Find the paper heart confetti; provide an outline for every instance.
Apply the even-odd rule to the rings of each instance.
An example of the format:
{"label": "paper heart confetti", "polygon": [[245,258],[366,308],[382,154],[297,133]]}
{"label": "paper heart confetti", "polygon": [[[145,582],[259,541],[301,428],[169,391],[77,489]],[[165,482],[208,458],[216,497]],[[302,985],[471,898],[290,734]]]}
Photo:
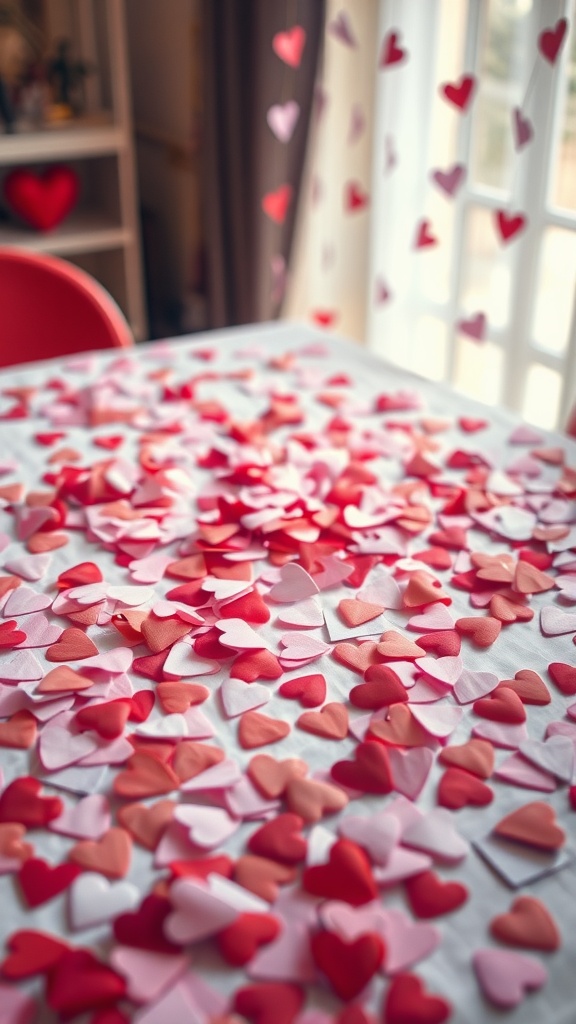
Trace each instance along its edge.
{"label": "paper heart confetti", "polygon": [[513,1008],[522,1002],[526,993],[540,988],[548,981],[548,973],[541,963],[533,957],[503,950],[481,949],[473,954],[472,963],[483,992],[490,1001],[499,1008],[508,1009]]}

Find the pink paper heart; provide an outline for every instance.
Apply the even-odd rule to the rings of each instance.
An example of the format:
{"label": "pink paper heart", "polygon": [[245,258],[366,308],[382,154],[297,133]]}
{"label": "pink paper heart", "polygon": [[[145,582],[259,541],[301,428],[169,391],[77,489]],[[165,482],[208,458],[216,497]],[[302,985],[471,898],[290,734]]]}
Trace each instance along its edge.
{"label": "pink paper heart", "polygon": [[291,139],[300,114],[300,108],[298,103],[292,99],[283,104],[275,104],[268,109],[266,117],[268,125],[275,136],[280,142],[287,143]]}
{"label": "pink paper heart", "polygon": [[401,590],[397,582],[390,572],[378,564],[370,574],[367,585],[357,593],[357,597],[369,603],[382,604],[385,608],[399,610],[403,607]]}
{"label": "pink paper heart", "polygon": [[391,746],[388,752],[392,777],[395,791],[414,801],[423,789],[434,761],[433,751],[427,747],[416,747],[405,751]]}
{"label": "pink paper heart", "polygon": [[352,942],[361,935],[368,933],[380,934],[384,939],[387,930],[389,911],[378,903],[369,903],[361,907],[352,907],[349,903],[332,900],[321,904],[318,912],[321,922],[326,929],[337,932],[345,941]]}
{"label": "pink paper heart", "polygon": [[574,745],[569,738],[558,735],[551,737],[543,742],[531,739],[526,741],[520,745],[519,751],[521,755],[529,760],[532,764],[562,781],[568,783],[572,781],[574,770]]}
{"label": "pink paper heart", "polygon": [[402,840],[404,844],[429,854],[435,859],[449,863],[457,863],[467,856],[469,849],[469,844],[459,833],[454,824],[452,813],[440,807],[434,809],[409,826],[403,833]]}
{"label": "pink paper heart", "polygon": [[411,712],[413,716],[431,736],[441,739],[446,739],[455,730],[462,719],[463,715],[462,709],[456,706],[446,705],[429,705],[411,704]]}
{"label": "pink paper heart", "polygon": [[428,631],[449,630],[454,628],[454,619],[444,604],[436,603],[425,607],[422,613],[412,616],[407,623],[408,628],[418,631]]}
{"label": "pink paper heart", "polygon": [[468,669],[464,669],[461,674],[454,687],[454,694],[459,702],[462,704],[470,703],[490,693],[495,689],[499,682],[498,678],[494,673],[473,671]]}
{"label": "pink paper heart", "polygon": [[556,636],[576,632],[576,613],[570,613],[566,612],[554,605],[541,607],[540,614],[540,625],[543,633],[547,636]]}
{"label": "pink paper heart", "polygon": [[251,820],[268,819],[276,813],[280,806],[280,800],[268,800],[258,792],[247,776],[243,776],[238,783],[226,790],[223,796],[224,802],[231,815],[238,819]]}
{"label": "pink paper heart", "polygon": [[385,974],[394,974],[407,970],[412,966],[432,954],[439,945],[442,937],[440,931],[433,925],[427,922],[414,922],[401,910],[391,907],[387,912],[384,936],[386,948],[383,970]]}
{"label": "pink paper heart", "polygon": [[99,840],[108,830],[111,823],[111,817],[108,799],[103,794],[94,794],[86,797],[74,805],[66,805],[60,816],[50,822],[48,826],[50,830],[58,833],[80,839]]}
{"label": "pink paper heart", "polygon": [[388,863],[384,866],[376,866],[373,870],[374,877],[378,885],[384,887],[393,886],[402,881],[429,869],[432,863],[430,855],[398,847],[392,851]]}
{"label": "pink paper heart", "polygon": [[271,699],[271,691],[265,686],[258,683],[248,683],[232,677],[223,680],[219,691],[225,715],[229,718],[237,717],[245,712],[265,705]]}
{"label": "pink paper heart", "polygon": [[322,571],[314,575],[313,580],[320,591],[325,590],[338,585],[348,578],[353,573],[353,566],[345,563],[335,555],[319,556],[318,560],[323,567]]}
{"label": "pink paper heart", "polygon": [[174,943],[181,945],[199,941],[217,933],[234,921],[238,915],[238,911],[218,895],[214,895],[207,886],[200,885],[188,878],[179,878],[170,886],[170,899],[174,908],[164,922],[164,932],[166,937]]}
{"label": "pink paper heart", "polygon": [[520,108],[516,107],[513,110],[513,131],[515,148],[519,151],[530,142],[533,136],[533,127],[531,122],[528,118],[524,116]]}
{"label": "pink paper heart", "polygon": [[182,678],[192,678],[196,676],[213,675],[221,669],[218,662],[202,658],[196,655],[190,644],[183,641],[176,643],[171,647],[163,667],[164,673]]}
{"label": "pink paper heart", "polygon": [[366,850],[374,863],[382,865],[386,865],[392,851],[400,838],[400,826],[398,820],[384,810],[367,817],[352,815],[342,818],[338,827],[339,834],[356,842]]}
{"label": "pink paper heart", "polygon": [[463,663],[461,657],[446,656],[438,658],[427,657],[416,659],[416,664],[420,670],[430,676],[434,679],[448,686],[454,686],[462,673],[463,669]]}
{"label": "pink paper heart", "polygon": [[319,587],[309,574],[302,567],[295,563],[288,563],[280,569],[280,581],[273,586],[268,595],[271,600],[280,603],[294,603],[306,600],[319,592]]}
{"label": "pink paper heart", "polygon": [[528,739],[528,733],[525,723],[515,724],[500,723],[494,721],[486,720],[474,724],[472,731],[473,736],[486,739],[494,745],[501,748],[517,750],[521,743]]}
{"label": "pink paper heart", "polygon": [[43,677],[44,671],[40,663],[32,652],[27,650],[23,650],[0,666],[0,680],[16,683],[22,682],[39,680]]}
{"label": "pink paper heart", "polygon": [[4,618],[11,618],[14,616],[27,615],[48,608],[52,603],[53,598],[49,595],[39,593],[27,586],[20,586],[9,593],[2,612]]}
{"label": "pink paper heart", "polygon": [[78,767],[112,765],[123,764],[133,755],[134,748],[125,736],[121,736],[110,742],[105,742],[98,737],[98,744],[93,751],[78,762]]}
{"label": "pink paper heart", "polygon": [[29,648],[47,647],[55,643],[61,635],[63,631],[62,627],[51,623],[43,612],[36,612],[27,617],[25,624],[26,640],[18,645],[18,650]]}
{"label": "pink paper heart", "polygon": [[296,632],[292,634],[285,634],[279,639],[284,648],[281,654],[284,664],[284,659],[295,662],[313,660],[330,651],[331,646],[309,635]]}
{"label": "pink paper heart", "polygon": [[243,620],[238,618],[218,619],[215,624],[221,632],[219,639],[221,643],[236,650],[253,649],[261,649],[267,647],[262,637]]}
{"label": "pink paper heart", "polygon": [[324,623],[324,615],[321,607],[316,598],[309,598],[282,609],[278,613],[278,621],[284,625],[289,625],[301,628],[314,628],[321,627]]}
{"label": "pink paper heart", "polygon": [[25,555],[7,560],[4,564],[4,568],[10,572],[32,582],[39,580],[43,577],[51,564],[52,558],[49,553],[41,553]]}
{"label": "pink paper heart", "polygon": [[552,792],[558,787],[554,776],[547,772],[542,770],[519,754],[513,754],[500,763],[493,775],[503,781],[526,788],[546,792]]}
{"label": "pink paper heart", "polygon": [[548,981],[548,973],[542,964],[534,957],[511,951],[492,949],[479,949],[473,954],[472,963],[480,985],[486,998],[499,1007],[510,1010],[522,1002],[527,991],[533,991],[542,987]]}
{"label": "pink paper heart", "polygon": [[199,773],[181,785],[180,790],[184,792],[197,792],[227,789],[237,784],[242,777],[241,770],[234,760],[227,758]]}
{"label": "pink paper heart", "polygon": [[26,993],[11,985],[0,983],[0,1001],[2,1006],[3,1024],[32,1024],[37,1018],[38,1002]]}
{"label": "pink paper heart", "polygon": [[91,676],[95,673],[100,673],[110,676],[120,675],[127,672],[131,669],[133,657],[132,652],[129,648],[122,647],[118,647],[109,651],[104,652],[82,661],[82,673]]}
{"label": "pink paper heart", "polygon": [[127,980],[127,996],[137,1003],[150,1003],[158,999],[167,989],[171,988],[189,965],[188,957],[119,945],[113,948],[110,957],[111,966]]}
{"label": "pink paper heart", "polygon": [[75,929],[83,929],[107,922],[121,914],[132,909],[138,905],[141,896],[136,885],[126,881],[111,882],[100,873],[87,871],[79,875],[73,882],[69,892],[69,906],[71,926]]}
{"label": "pink paper heart", "polygon": [[190,841],[203,849],[213,849],[232,836],[239,826],[239,822],[231,818],[227,811],[222,808],[210,806],[180,804],[175,810],[173,818],[188,829]]}
{"label": "pink paper heart", "polygon": [[262,981],[271,980],[305,985],[313,983],[317,977],[317,970],[310,949],[308,928],[300,923],[286,922],[285,926],[277,939],[260,949],[248,964],[247,971],[249,977]]}
{"label": "pink paper heart", "polygon": [[130,562],[128,567],[131,579],[136,583],[141,583],[146,584],[159,582],[163,578],[165,570],[173,559],[169,556],[164,554],[156,552],[144,558],[136,559]]}
{"label": "pink paper heart", "polygon": [[433,171],[431,176],[433,180],[445,193],[451,197],[455,195],[466,176],[466,169],[464,165],[460,164],[455,164],[448,171],[437,170]]}
{"label": "pink paper heart", "polygon": [[543,436],[534,428],[526,424],[520,424],[513,429],[508,438],[508,444],[527,445],[538,445],[543,443]]}
{"label": "pink paper heart", "polygon": [[86,733],[73,734],[65,727],[53,723],[45,727],[40,735],[38,746],[38,751],[42,764],[46,770],[53,771],[76,763],[89,754],[97,747],[97,740],[94,734]]}
{"label": "pink paper heart", "polygon": [[460,332],[478,342],[484,340],[486,329],[486,315],[482,312],[478,312],[467,319],[463,319],[458,322],[457,327]]}

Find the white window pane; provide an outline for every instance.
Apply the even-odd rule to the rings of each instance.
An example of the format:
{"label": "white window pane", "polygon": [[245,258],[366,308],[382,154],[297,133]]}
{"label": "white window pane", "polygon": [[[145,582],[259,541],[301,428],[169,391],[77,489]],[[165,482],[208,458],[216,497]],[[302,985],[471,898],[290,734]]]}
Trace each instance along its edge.
{"label": "white window pane", "polygon": [[523,407],[523,415],[526,420],[545,429],[552,429],[557,425],[561,388],[561,376],[558,372],[539,364],[532,364],[528,370],[526,390]]}
{"label": "white window pane", "polygon": [[479,207],[473,207],[468,212],[465,224],[464,247],[464,261],[460,305],[463,309],[484,312],[490,325],[496,327],[507,324],[509,313],[511,277],[510,268],[510,250],[500,244],[497,237],[493,211]]}
{"label": "white window pane", "polygon": [[576,32],[572,26],[570,51],[567,63],[567,76],[563,86],[563,115],[561,125],[560,141],[553,192],[553,201],[556,206],[562,207],[572,210],[576,210]]}
{"label": "white window pane", "polygon": [[[533,336],[536,345],[546,351],[561,355],[566,351],[575,296],[576,276],[576,232],[553,227],[545,232],[541,248]],[[576,179],[576,165],[573,175]]]}
{"label": "white window pane", "polygon": [[433,316],[425,315],[418,318],[415,328],[413,342],[413,350],[410,369],[432,380],[444,380],[446,373],[447,339],[447,326],[445,322]]}
{"label": "white window pane", "polygon": [[[469,15],[469,0],[440,0],[440,7],[437,30],[434,95],[437,95],[439,86],[447,82],[457,82],[461,77],[465,59],[466,34]],[[429,166],[442,169],[458,161],[458,137],[462,127],[462,116],[446,101],[438,101],[433,104],[429,136]]]}
{"label": "white window pane", "polygon": [[456,344],[455,359],[454,386],[468,396],[494,406],[500,401],[504,358],[503,349],[491,342],[476,342],[459,334]]}
{"label": "white window pane", "polygon": [[528,42],[529,21],[533,0],[484,0],[485,33],[481,45],[479,71],[480,82],[475,102],[471,167],[473,180],[481,185],[509,191],[514,157],[512,125],[511,117],[513,108],[520,105],[530,71],[528,61],[533,62],[534,57]]}

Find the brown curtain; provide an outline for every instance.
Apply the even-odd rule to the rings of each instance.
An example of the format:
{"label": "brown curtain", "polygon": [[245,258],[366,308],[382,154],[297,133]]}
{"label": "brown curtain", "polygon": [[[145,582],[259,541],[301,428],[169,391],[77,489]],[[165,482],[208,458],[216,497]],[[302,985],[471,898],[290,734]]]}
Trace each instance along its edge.
{"label": "brown curtain", "polygon": [[[289,260],[309,126],[313,108],[314,85],[323,36],[325,0],[204,0],[205,50],[205,126],[204,130],[206,267],[210,327],[218,327],[272,319],[278,312],[281,294],[277,279],[283,263]],[[282,105],[294,100],[301,109],[292,138],[286,143],[276,138],[267,123],[267,112],[272,105]],[[307,33],[298,67],[282,61],[272,47],[274,37],[298,25]],[[293,189],[284,222],[278,223],[262,210],[262,197],[276,192],[287,184]]]}

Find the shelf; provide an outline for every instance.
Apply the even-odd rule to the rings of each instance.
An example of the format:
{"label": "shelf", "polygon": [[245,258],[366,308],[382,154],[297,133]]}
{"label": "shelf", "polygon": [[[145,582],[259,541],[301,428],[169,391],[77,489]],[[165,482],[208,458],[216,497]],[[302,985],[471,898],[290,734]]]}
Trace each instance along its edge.
{"label": "shelf", "polygon": [[125,227],[119,226],[117,222],[104,218],[99,213],[79,212],[71,215],[62,225],[52,231],[43,233],[15,226],[0,226],[0,245],[15,246],[38,252],[43,252],[65,256],[91,252],[111,250],[122,247],[133,242],[132,233]]}
{"label": "shelf", "polygon": [[11,165],[34,162],[59,161],[70,159],[118,153],[126,146],[126,134],[120,127],[111,125],[97,127],[54,129],[34,132],[0,136],[0,165]]}

